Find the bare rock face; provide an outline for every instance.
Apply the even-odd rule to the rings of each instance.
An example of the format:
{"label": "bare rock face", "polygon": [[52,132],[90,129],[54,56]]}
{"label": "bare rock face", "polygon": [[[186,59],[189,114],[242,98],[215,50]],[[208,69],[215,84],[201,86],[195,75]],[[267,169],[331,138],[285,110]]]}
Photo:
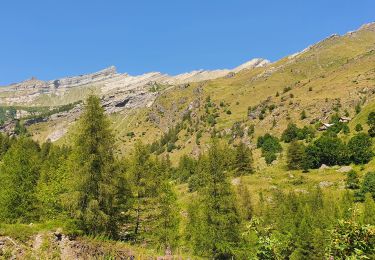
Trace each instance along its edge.
{"label": "bare rock face", "polygon": [[351,171],[352,170],[354,169],[350,166],[344,166],[339,169],[335,171],[338,171],[336,172],[346,173]]}
{"label": "bare rock face", "polygon": [[22,90],[28,90],[39,89],[48,88],[48,86],[47,82],[40,80],[34,77],[31,78],[22,82],[9,85],[10,89],[15,90],[13,91]]}
{"label": "bare rock face", "polygon": [[241,71],[242,70],[247,69],[251,69],[260,67],[264,67],[271,63],[267,60],[266,59],[256,58],[257,59],[253,59],[233,69],[230,71],[237,73]]}
{"label": "bare rock face", "polygon": [[[1,97],[0,98],[0,104],[11,106],[44,106],[57,107],[63,105],[74,103],[83,99],[93,90],[96,94],[101,97],[102,106],[107,114],[116,113],[126,113],[130,110],[151,107],[154,103],[155,99],[166,89],[173,87],[184,89],[189,87],[191,82],[202,82],[193,92],[199,97],[203,92],[204,86],[207,81],[221,77],[234,77],[236,73],[242,70],[266,66],[270,62],[263,59],[254,59],[233,69],[211,70],[198,70],[174,76],[172,76],[158,72],[152,72],[134,76],[124,73],[118,73],[116,67],[112,66],[96,72],[77,76],[67,77],[46,81],[40,80],[33,77],[25,81],[0,88]],[[81,113],[82,109],[82,105],[77,105],[68,111],[59,112],[42,118],[32,117],[25,121],[25,126],[46,122],[51,122],[54,127],[53,132],[48,133],[48,138],[53,141],[57,140],[67,132],[67,125],[73,124]],[[155,115],[165,113],[166,109],[161,106],[155,106],[156,114],[151,114],[149,120],[159,125],[160,117]],[[14,122],[9,122],[1,127],[0,131],[14,133]],[[182,115],[200,106],[200,100],[198,98],[189,104],[188,110],[183,112]],[[26,119],[30,113],[25,110],[16,110],[16,119]],[[175,103],[172,110],[176,113],[178,112],[178,106],[186,103],[188,99],[181,99]]]}
{"label": "bare rock face", "polygon": [[83,75],[71,77],[68,77],[50,81],[48,82],[48,86],[51,88],[68,88],[82,85],[91,84],[102,81],[108,79],[109,79],[117,75],[116,66],[112,66],[97,72],[90,74]]}
{"label": "bare rock face", "polygon": [[370,22],[372,23],[368,23],[363,25],[358,29],[361,30],[366,30],[375,31],[375,22]]}

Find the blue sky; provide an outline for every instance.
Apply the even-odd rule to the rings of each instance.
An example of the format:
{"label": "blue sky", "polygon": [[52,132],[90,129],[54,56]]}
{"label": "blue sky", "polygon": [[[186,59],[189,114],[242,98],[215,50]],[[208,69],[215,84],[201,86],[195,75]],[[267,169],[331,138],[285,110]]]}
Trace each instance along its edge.
{"label": "blue sky", "polygon": [[35,76],[46,80],[71,75],[93,72],[111,65],[117,66],[119,72],[138,74],[153,71],[175,74],[196,69],[213,69],[234,67],[252,58],[263,57],[273,61],[302,49],[334,33],[343,33],[356,29],[361,25],[375,20],[375,0],[369,0],[281,0],[258,1],[244,0],[191,0],[187,1],[177,0],[62,0],[8,0],[0,2],[0,85],[16,82]]}

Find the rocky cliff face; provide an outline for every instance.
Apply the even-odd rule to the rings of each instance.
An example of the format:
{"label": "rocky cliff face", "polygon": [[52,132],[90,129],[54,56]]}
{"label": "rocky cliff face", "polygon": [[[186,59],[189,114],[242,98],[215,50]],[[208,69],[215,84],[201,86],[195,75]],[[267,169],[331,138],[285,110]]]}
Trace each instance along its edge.
{"label": "rocky cliff face", "polygon": [[[244,69],[251,69],[268,65],[269,61],[262,59],[254,59],[233,69],[211,70],[199,70],[172,76],[158,72],[147,73],[142,75],[132,76],[126,73],[118,73],[114,66],[109,67],[97,72],[83,75],[68,77],[47,81],[39,80],[34,77],[25,81],[0,88],[0,104],[10,106],[38,107],[39,106],[56,107],[79,101],[83,99],[93,91],[101,97],[103,107],[108,114],[115,113],[125,113],[134,109],[151,107],[156,98],[164,89],[187,85],[192,82],[197,82],[215,79],[222,77],[230,77]],[[67,111],[60,112],[41,118],[42,113],[33,113],[37,120],[26,120],[25,122],[29,125],[41,122],[50,122],[55,125],[56,131],[52,132],[48,138],[54,141],[60,138],[66,131],[66,127],[74,122],[80,114],[82,106],[78,103],[74,108]],[[29,112],[22,110],[17,110],[15,119],[22,119],[30,116]],[[9,132],[14,122],[10,121],[8,123],[9,127],[2,129]],[[65,127],[58,122],[64,121]]]}
{"label": "rocky cliff face", "polygon": [[113,78],[117,75],[116,66],[112,66],[97,72],[90,74],[83,75],[71,77],[68,77],[50,81],[47,83],[50,88],[67,88],[79,86],[89,84],[94,84],[98,82]]}
{"label": "rocky cliff face", "polygon": [[[148,104],[154,98],[154,94],[147,94],[152,87],[157,85],[170,86],[215,79],[237,73],[242,70],[265,66],[269,64],[269,61],[262,59],[254,59],[240,66],[233,69],[213,70],[199,70],[174,76],[169,75],[156,72],[147,73],[142,75],[132,76],[125,73],[118,73],[115,67],[113,66],[94,73],[70,77],[61,78],[56,80],[44,81],[33,78],[25,81],[0,88],[0,103],[7,105],[38,105],[37,101],[44,95],[49,96],[59,96],[61,101],[66,96],[71,95],[71,89],[88,86],[93,86],[100,89],[100,93],[106,100],[113,99],[113,103],[117,105],[117,99],[124,99],[118,96],[134,96],[129,99],[135,100],[140,99],[143,105]],[[146,101],[142,98],[135,98],[139,94],[146,98]]]}

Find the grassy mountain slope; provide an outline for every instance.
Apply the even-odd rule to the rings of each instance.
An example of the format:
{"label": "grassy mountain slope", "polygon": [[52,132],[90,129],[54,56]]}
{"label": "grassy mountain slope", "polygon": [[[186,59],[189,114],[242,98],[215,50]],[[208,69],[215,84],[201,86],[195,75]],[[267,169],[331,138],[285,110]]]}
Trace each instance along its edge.
{"label": "grassy mountain slope", "polygon": [[[139,111],[126,117],[119,115],[113,116],[115,123],[120,139],[130,143],[137,139],[152,141],[171,126],[179,122],[190,106],[195,133],[187,135],[185,130],[181,131],[178,143],[181,147],[179,151],[172,152],[177,156],[182,153],[191,152],[199,148],[195,143],[195,136],[199,130],[203,131],[202,144],[207,140],[213,128],[219,131],[224,131],[228,132],[235,122],[242,122],[243,126],[255,125],[255,136],[268,132],[278,135],[284,130],[289,122],[294,122],[301,126],[313,124],[319,121],[327,122],[332,114],[338,112],[343,115],[347,110],[351,117],[355,117],[355,105],[365,106],[371,103],[374,97],[375,85],[375,24],[342,36],[332,36],[310,47],[299,54],[286,57],[266,67],[242,71],[232,77],[226,77],[214,80],[190,84],[188,87],[178,87],[170,88],[160,95],[150,111]],[[213,114],[212,110],[217,110],[216,126],[212,127],[200,117]],[[205,110],[207,96],[211,98],[212,107],[207,114]],[[129,140],[125,135],[131,131],[135,132],[135,138]],[[256,119],[250,119],[248,115],[249,111],[255,115]],[[306,119],[300,120],[302,111],[306,112]],[[259,120],[259,115],[264,110],[264,120]],[[149,119],[157,117],[153,121]],[[121,121],[121,127],[117,127]]]}
{"label": "grassy mountain slope", "polygon": [[[355,117],[355,107],[359,104],[364,107],[373,102],[375,90],[375,24],[369,24],[354,32],[348,33],[342,36],[334,35],[312,46],[297,54],[286,57],[265,67],[245,70],[233,75],[213,80],[166,88],[159,93],[158,97],[151,108],[136,109],[122,113],[111,114],[113,125],[118,138],[118,149],[123,152],[129,151],[135,141],[140,139],[144,142],[150,143],[156,140],[171,127],[182,121],[183,116],[189,112],[191,116],[191,124],[186,123],[184,128],[178,134],[179,140],[175,143],[178,148],[169,153],[172,159],[186,153],[196,155],[204,147],[212,133],[213,129],[228,136],[232,134],[231,129],[234,123],[239,122],[244,129],[254,124],[255,128],[254,138],[267,132],[278,135],[284,130],[289,122],[293,122],[301,126],[306,125],[315,125],[318,121],[327,122],[332,114],[337,112],[342,115],[347,111],[351,117]],[[36,125],[30,127],[36,139],[43,140],[56,128],[56,123],[47,122]],[[72,102],[84,97],[86,93],[73,95]],[[201,131],[200,145],[196,145],[196,136]],[[215,115],[215,125],[207,121]],[[58,142],[66,142],[69,138],[69,134]],[[301,111],[305,111],[306,117],[301,120]],[[250,138],[245,135],[245,141],[252,143]],[[354,122],[365,120],[355,118]],[[54,104],[61,104],[54,99]],[[264,119],[260,120],[260,113]],[[72,127],[70,133],[75,132]],[[210,96],[210,102],[206,101]],[[40,102],[44,104],[49,102]]]}

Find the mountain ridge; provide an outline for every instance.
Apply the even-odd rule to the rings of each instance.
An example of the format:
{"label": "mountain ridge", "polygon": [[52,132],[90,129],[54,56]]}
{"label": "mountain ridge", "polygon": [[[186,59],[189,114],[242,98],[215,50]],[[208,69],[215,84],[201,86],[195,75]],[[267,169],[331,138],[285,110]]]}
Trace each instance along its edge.
{"label": "mountain ridge", "polygon": [[[239,123],[245,130],[255,124],[255,136],[269,132],[279,136],[289,122],[296,122],[300,125],[312,125],[329,120],[331,115],[341,109],[353,114],[357,104],[364,106],[372,103],[375,90],[375,73],[372,69],[375,64],[375,41],[374,24],[370,23],[353,32],[349,32],[341,36],[335,34],[320,41],[295,54],[290,55],[271,63],[263,59],[254,59],[230,70],[215,70],[211,71],[199,70],[174,76],[155,72],[134,76],[124,73],[118,73],[114,67],[98,73],[83,75],[83,84],[77,85],[77,77],[63,78],[56,89],[51,80],[48,89],[33,87],[15,91],[0,91],[0,102],[6,106],[18,106],[17,118],[26,120],[31,116],[42,116],[40,112],[28,112],[26,108],[58,107],[70,104],[76,104],[74,109],[45,117],[43,122],[28,124],[29,129],[37,140],[51,139],[56,141],[69,133],[83,106],[75,103],[85,99],[89,93],[94,93],[101,97],[103,107],[110,116],[122,147],[125,142],[130,148],[135,140],[141,139],[148,143],[153,142],[178,123],[189,113],[195,125],[195,133],[183,133],[178,144],[181,148],[172,152],[172,157],[177,157],[184,153],[199,153],[214,129],[224,135],[231,133],[234,124]],[[203,135],[201,145],[195,144],[193,138]],[[207,109],[206,101],[209,97],[215,112],[211,108]],[[304,120],[298,119],[303,110],[307,116]],[[43,83],[35,79],[31,79],[34,86]],[[249,145],[253,142],[249,138],[245,140]],[[92,83],[87,83],[88,78],[93,79]],[[74,85],[79,87],[61,87]]]}

